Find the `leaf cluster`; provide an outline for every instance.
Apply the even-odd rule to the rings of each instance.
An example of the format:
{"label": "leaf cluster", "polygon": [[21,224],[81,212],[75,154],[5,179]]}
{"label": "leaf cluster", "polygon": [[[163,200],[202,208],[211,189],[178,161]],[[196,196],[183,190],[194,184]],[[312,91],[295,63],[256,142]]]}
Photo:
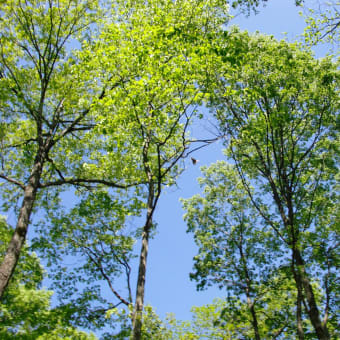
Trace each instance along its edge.
{"label": "leaf cluster", "polygon": [[[59,308],[51,308],[50,303],[53,292],[45,289],[40,289],[44,271],[37,256],[25,247],[22,253],[13,278],[5,294],[0,306],[0,335],[2,339],[23,339],[28,340],[49,338],[55,340],[64,339],[95,340],[96,338],[92,333],[88,334],[73,327],[68,321],[68,316],[65,309]],[[0,220],[0,233],[2,242],[0,246],[0,252],[1,258],[5,251],[6,242],[11,236],[12,230],[2,217]]]}

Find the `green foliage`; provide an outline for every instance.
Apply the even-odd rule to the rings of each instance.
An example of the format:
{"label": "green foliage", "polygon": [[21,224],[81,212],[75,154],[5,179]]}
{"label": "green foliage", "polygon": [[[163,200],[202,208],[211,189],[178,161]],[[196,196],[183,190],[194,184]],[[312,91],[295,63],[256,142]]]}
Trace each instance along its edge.
{"label": "green foliage", "polygon": [[[225,305],[225,301],[220,300],[216,300],[213,304],[200,307],[192,307],[193,318],[193,322],[176,320],[174,315],[170,314],[163,320],[159,317],[151,306],[145,306],[143,313],[143,318],[142,339],[145,340],[153,339],[162,340],[181,340],[228,339],[231,337],[226,337],[225,329],[214,324],[219,319],[221,311]],[[131,333],[127,332],[121,337],[114,337],[114,339],[127,339],[130,334]],[[114,314],[127,315],[124,311],[115,310]]]}
{"label": "green foliage", "polygon": [[333,45],[335,54],[338,54],[338,47],[340,39],[340,32],[339,28],[340,24],[340,17],[339,8],[340,2],[337,0],[330,1],[324,1],[313,7],[314,8],[309,8],[305,11],[304,16],[306,21],[307,27],[305,28],[304,35],[305,42],[310,46],[321,43],[326,43],[332,46]]}
{"label": "green foliage", "polygon": [[[296,207],[295,222],[303,224],[305,228],[313,228],[312,223],[323,215],[323,208],[326,212],[336,199],[333,192],[338,146],[335,139],[336,115],[338,108],[337,94],[339,75],[335,65],[328,59],[316,60],[298,46],[276,41],[271,38],[260,36],[249,37],[246,33],[240,33],[234,38],[242,46],[232,50],[226,46],[222,55],[225,71],[216,88],[217,107],[216,114],[222,130],[230,132],[230,140],[227,155],[235,159],[239,168],[245,175],[244,179],[256,184],[257,191],[252,194],[255,203],[262,208],[271,204],[263,204],[264,194],[271,193],[273,186],[277,187],[277,194],[281,200],[285,201],[286,190],[282,179],[283,173],[287,176],[286,180],[293,190],[292,199]],[[280,212],[263,208],[265,217],[278,224],[281,217]],[[240,65],[231,64],[230,60],[241,49],[247,52],[244,59],[239,60]],[[288,230],[281,224],[283,229],[277,229],[288,243]],[[271,200],[275,198],[270,194],[265,197]],[[313,227],[318,228],[318,223]]]}
{"label": "green foliage", "polygon": [[[46,219],[38,224],[34,246],[48,261],[62,302],[58,308],[50,308],[51,291],[39,289],[44,274],[37,257],[24,248],[14,276],[0,308],[0,336],[5,339],[94,339],[94,336],[77,330],[75,325],[96,329],[119,326],[116,336],[109,330],[102,339],[125,339],[130,335],[133,298],[130,284],[131,262],[134,258],[134,243],[141,235],[141,228],[135,225],[144,210],[150,223],[163,187],[174,185],[183,168],[181,161],[187,154],[190,146],[189,127],[207,97],[223,135],[228,136],[226,154],[233,166],[220,162],[203,169],[204,177],[199,181],[205,193],[183,201],[189,230],[193,233],[199,249],[192,278],[197,281],[199,290],[215,283],[228,292],[228,299],[194,309],[193,323],[179,322],[170,317],[163,323],[149,306],[144,309],[142,334],[145,339],[219,339],[254,338],[254,314],[262,337],[289,339],[294,335],[296,293],[287,253],[292,250],[301,251],[313,285],[318,305],[327,311],[330,332],[337,337],[339,284],[336,278],[339,261],[337,250],[339,233],[336,185],[338,152],[337,124],[339,73],[336,64],[329,58],[316,60],[300,46],[258,35],[250,36],[235,29],[224,31],[224,25],[228,19],[228,7],[223,0],[183,0],[119,1],[103,5],[109,15],[105,16],[97,1],[62,0],[58,1],[2,1],[0,27],[0,160],[4,208],[9,209],[22,198],[20,190],[27,184],[38,156],[43,164],[36,188],[51,188],[38,194],[39,206],[46,209]],[[337,11],[322,13],[319,20],[310,18],[306,36],[311,43],[324,38],[337,40]],[[66,210],[61,204],[60,189],[51,189],[65,183],[83,185],[85,189],[78,188],[74,204]],[[11,235],[5,222],[0,220],[0,249],[3,254]],[[232,6],[255,10],[262,1],[231,1]],[[306,336],[313,337],[314,333],[304,311],[303,319]],[[116,311],[119,304],[126,304],[122,311]],[[67,266],[75,257],[77,262]]]}
{"label": "green foliage", "polygon": [[[39,289],[43,276],[43,270],[37,257],[34,253],[30,253],[26,247],[22,252],[20,260],[18,264],[13,278],[5,294],[2,302],[0,306],[0,338],[9,340],[16,339],[31,340],[40,339],[38,340],[50,339],[57,340],[61,339],[96,340],[96,336],[78,330],[70,325],[66,313],[61,309],[52,309],[50,306],[50,300],[53,292],[43,289]],[[2,217],[0,220],[0,233],[2,242],[0,245],[0,255],[3,256],[7,242],[11,236],[12,229],[7,224]]]}
{"label": "green foliage", "polygon": [[[49,273],[60,300],[72,313],[72,319],[75,324],[90,328],[101,328],[109,325],[113,330],[117,323],[116,319],[108,317],[105,313],[121,303],[132,304],[132,295],[130,278],[131,268],[131,261],[135,256],[133,252],[133,247],[137,237],[135,228],[128,227],[133,223],[128,217],[140,215],[141,206],[140,202],[132,198],[123,191],[115,193],[110,192],[104,188],[97,188],[95,192],[79,191],[80,201],[68,210],[61,205],[50,206],[47,210],[45,216],[37,226],[38,235],[33,241],[33,247],[48,261]],[[49,226],[49,233],[45,232],[46,222]],[[118,280],[118,285],[121,289],[116,288]]]}
{"label": "green foliage", "polygon": [[194,266],[195,272],[191,274],[191,278],[198,282],[197,288],[202,289],[213,284],[226,291],[228,296],[225,307],[221,312],[220,326],[226,327],[228,338],[255,338],[251,311],[252,307],[255,313],[261,337],[270,338],[277,338],[279,333],[280,338],[288,339],[293,335],[295,294],[294,286],[283,269],[289,260],[272,229],[264,224],[251,201],[234,166],[221,161],[210,166],[201,168],[204,177],[198,179],[203,193],[186,200],[182,200],[186,213],[184,217],[188,225],[188,231],[193,233],[195,242],[198,246],[198,254],[194,258]]}
{"label": "green foliage", "polygon": [[44,150],[42,157],[43,169],[40,180],[40,184],[62,179],[66,176],[75,176],[75,169],[87,148],[81,146],[79,138],[84,134],[84,130],[91,128],[93,122],[89,113],[91,103],[103,91],[101,86],[92,81],[93,75],[86,71],[85,61],[75,47],[88,40],[90,30],[95,19],[97,28],[100,28],[98,1],[65,0],[61,1],[42,1],[36,0],[28,2],[14,0],[8,1],[1,8],[0,29],[1,33],[0,54],[0,117],[1,125],[0,146],[1,178],[5,180],[2,190],[4,208],[12,208],[21,196],[20,188],[27,183],[34,163],[38,154]]}
{"label": "green foliage", "polygon": [[[204,98],[196,83],[205,76],[205,70],[201,68],[211,44],[211,37],[220,30],[227,17],[227,9],[223,0],[174,2],[165,1],[126,1],[117,3],[98,38],[83,45],[83,51],[79,53],[88,73],[95,75],[94,80],[105,87],[105,96],[94,102],[90,109],[95,113],[94,128],[82,136],[82,146],[86,146],[86,154],[81,155],[85,161],[78,173],[87,178],[99,178],[106,182],[120,182],[132,187],[126,190],[114,191],[99,187],[91,191],[79,190],[80,202],[70,210],[62,210],[52,192],[45,193],[48,213],[40,228],[41,238],[34,243],[56,269],[55,278],[65,302],[77,307],[75,322],[84,326],[99,328],[108,324],[113,328],[116,319],[105,317],[105,312],[120,303],[127,305],[133,303],[130,285],[130,263],[133,256],[133,243],[142,235],[140,225],[127,229],[128,216],[139,217],[143,208],[148,222],[156,206],[163,187],[174,185],[183,168],[181,162],[189,147],[188,128]],[[60,260],[73,255],[81,261],[68,272]],[[114,297],[103,297],[102,284],[107,285]],[[122,280],[127,289],[117,295]],[[73,289],[80,282],[84,289]],[[46,221],[49,225],[50,232],[46,233]]]}
{"label": "green foliage", "polygon": [[[198,307],[192,307],[192,321],[186,321],[177,320],[173,314],[168,314],[165,320],[161,320],[151,306],[146,306],[143,315],[143,331],[142,340],[154,339],[161,340],[221,340],[244,339],[253,339],[249,317],[246,304],[243,301],[235,299],[215,299],[212,303]],[[272,339],[290,339],[294,336],[292,332],[285,332]],[[279,295],[277,300],[271,297],[271,303],[280,309],[282,301],[278,298],[285,298]],[[267,329],[271,326],[269,316],[266,321],[262,320],[261,328]],[[126,332],[122,337],[117,337],[117,339],[127,339],[130,333]],[[268,334],[266,338],[271,339]],[[262,315],[265,316],[264,310]]]}
{"label": "green foliage", "polygon": [[[84,167],[89,174],[99,174],[105,178],[114,176],[131,179],[132,183],[147,183],[151,179],[162,184],[171,185],[175,183],[176,178],[181,172],[179,161],[189,146],[187,135],[188,126],[196,112],[194,108],[202,102],[202,95],[197,87],[197,82],[204,72],[201,68],[210,45],[210,37],[221,28],[222,23],[226,21],[227,11],[222,1],[214,0],[209,2],[193,1],[172,2],[174,1],[123,2],[118,4],[113,20],[106,25],[99,38],[88,50],[91,60],[90,66],[99,74],[109,75],[112,89],[103,100],[97,103],[96,128],[92,131],[93,151]],[[123,83],[115,87],[121,78]],[[94,138],[100,134],[104,138]]]}
{"label": "green foliage", "polygon": [[[273,252],[273,256],[283,256],[278,243],[271,230],[262,226],[256,210],[251,204],[250,200],[235,169],[230,165],[220,161],[208,167],[202,167],[203,177],[198,180],[205,196],[196,195],[190,199],[181,201],[186,212],[184,217],[188,225],[188,231],[194,233],[195,241],[199,247],[199,254],[195,259],[195,265],[196,273],[191,276],[200,282],[197,288],[203,288],[213,282],[221,286],[229,286],[238,291],[236,281],[242,283],[243,278],[238,275],[234,268],[243,266],[244,257],[251,259],[255,279],[259,275],[264,279],[266,274],[270,269],[271,262],[268,256],[268,251]],[[259,273],[255,272],[256,267],[261,267],[264,272]],[[230,265],[232,273],[228,273]],[[212,277],[212,282],[206,279]],[[201,276],[206,278],[201,281]],[[230,285],[226,281],[230,279]]]}

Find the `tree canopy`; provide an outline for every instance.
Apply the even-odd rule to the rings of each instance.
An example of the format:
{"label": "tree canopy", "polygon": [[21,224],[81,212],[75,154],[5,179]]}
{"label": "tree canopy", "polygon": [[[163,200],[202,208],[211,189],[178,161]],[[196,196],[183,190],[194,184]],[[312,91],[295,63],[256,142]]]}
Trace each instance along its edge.
{"label": "tree canopy", "polygon": [[[339,61],[333,56],[316,58],[310,48],[320,42],[338,42],[338,11],[334,4],[324,13],[311,12],[302,43],[288,41],[227,26],[231,18],[228,6],[250,15],[268,1],[174,0],[127,1],[47,0],[13,0],[0,3],[0,189],[2,209],[15,217],[15,228],[11,228],[4,219],[0,219],[0,321],[0,335],[7,339],[96,339],[95,335],[79,329],[93,331],[102,339],[315,339],[338,338],[339,310],[339,254],[338,163]],[[200,193],[183,200],[184,219],[197,247],[191,278],[200,290],[213,286],[220,288],[222,297],[207,305],[192,308],[193,321],[179,321],[171,314],[163,321],[149,304],[145,306],[146,277],[158,273],[149,270],[148,257],[150,241],[159,231],[157,210],[165,192],[177,189],[192,153],[217,141],[223,141],[224,159],[201,168]],[[57,296],[51,304],[52,291],[41,287],[45,272]],[[209,137],[198,126],[215,130]],[[171,241],[172,251],[177,252],[176,242]],[[30,229],[30,242],[25,242]],[[199,161],[191,157],[193,166]],[[304,1],[294,1],[299,7]]]}

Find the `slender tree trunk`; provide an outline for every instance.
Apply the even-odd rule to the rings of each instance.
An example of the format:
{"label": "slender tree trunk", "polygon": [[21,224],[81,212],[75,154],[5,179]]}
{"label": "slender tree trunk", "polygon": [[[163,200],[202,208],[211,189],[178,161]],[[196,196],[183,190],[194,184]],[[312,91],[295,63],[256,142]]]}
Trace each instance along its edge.
{"label": "slender tree trunk", "polygon": [[252,323],[255,335],[255,339],[257,340],[261,340],[260,334],[259,331],[257,318],[255,309],[254,304],[251,300],[249,296],[247,296],[248,307],[249,307],[252,317]]}
{"label": "slender tree trunk", "polygon": [[293,242],[292,245],[292,267],[293,273],[297,288],[300,292],[302,286],[304,293],[299,296],[304,295],[307,301],[308,308],[307,313],[319,340],[329,340],[330,336],[326,324],[324,326],[321,320],[319,311],[316,302],[312,287],[305,269],[305,264],[300,252],[296,246],[299,235],[299,230],[295,230],[294,225],[294,213],[291,188],[287,180],[288,177],[285,173],[283,180],[287,189],[285,197],[287,201],[288,217],[286,215],[283,208],[284,205],[278,196],[276,188],[272,184],[273,193],[275,189],[275,193],[274,198],[281,214],[282,220],[287,230],[290,230],[291,237]]}
{"label": "slender tree trunk", "polygon": [[154,186],[152,180],[149,185],[148,205],[147,210],[147,216],[145,225],[143,229],[142,240],[142,245],[140,255],[139,267],[136,292],[136,297],[134,313],[133,318],[133,323],[132,340],[141,340],[142,334],[142,315],[144,302],[145,288],[145,280],[147,260],[150,231],[152,226],[152,219],[154,199]]}
{"label": "slender tree trunk", "polygon": [[252,321],[251,322],[254,330],[255,338],[257,340],[261,340],[258,325],[257,317],[255,309],[255,305],[251,298],[251,289],[252,281],[250,277],[247,264],[246,257],[243,250],[243,226],[241,223],[240,228],[240,244],[238,244],[238,247],[240,255],[242,265],[243,269],[246,279],[246,290],[247,304],[252,317]]}
{"label": "slender tree trunk", "polygon": [[297,322],[297,331],[298,339],[300,340],[304,340],[304,333],[302,319],[302,301],[303,297],[302,294],[301,287],[299,287],[297,295],[297,310],[296,314]]}
{"label": "slender tree trunk", "polygon": [[40,152],[38,153],[27,185],[26,186],[24,192],[24,196],[17,223],[16,228],[9,244],[3,260],[0,266],[0,301],[13,274],[19,258],[21,250],[25,241],[28,229],[30,216],[33,208],[40,179],[43,165],[43,159]]}
{"label": "slender tree trunk", "polygon": [[303,293],[303,289],[300,281],[302,281],[297,278],[297,275],[294,257],[294,252],[293,250],[292,255],[291,269],[295,281],[297,290],[296,309],[297,332],[297,336],[298,340],[304,340],[304,334],[302,316],[302,309]]}
{"label": "slender tree trunk", "polygon": [[317,336],[321,340],[329,340],[330,336],[326,324],[323,326],[320,316],[319,310],[317,306],[313,290],[308,277],[305,271],[305,265],[302,257],[298,249],[293,249],[294,254],[295,262],[297,266],[296,284],[302,286],[304,290],[308,306],[308,314]]}

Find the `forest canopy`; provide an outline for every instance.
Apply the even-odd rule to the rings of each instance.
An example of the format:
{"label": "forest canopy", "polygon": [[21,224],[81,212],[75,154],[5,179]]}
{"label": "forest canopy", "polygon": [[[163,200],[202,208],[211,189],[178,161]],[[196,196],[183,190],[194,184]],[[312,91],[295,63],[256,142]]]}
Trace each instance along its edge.
{"label": "forest canopy", "polygon": [[[253,34],[231,25],[233,10],[246,15],[260,11],[267,1],[182,0],[120,1],[50,0],[10,0],[0,4],[0,174],[1,211],[14,219],[0,218],[0,336],[5,339],[192,339],[334,339],[339,337],[339,161],[339,59],[329,53],[339,40],[339,14],[336,2],[327,5],[327,12],[307,11],[306,28],[300,41],[290,42],[257,32]],[[157,212],[171,190],[180,190],[180,178],[199,162],[196,154],[213,144],[223,150],[223,156],[202,167],[195,196],[181,200],[187,231],[196,247],[191,278],[199,291],[212,287],[220,288],[219,297],[202,307],[192,306],[192,321],[180,321],[170,314],[163,320],[145,300],[146,278],[159,275],[149,264],[148,255],[161,228]],[[311,47],[325,42],[333,45],[326,57],[316,58]],[[179,251],[177,242],[170,240],[173,253]],[[174,218],[169,204],[169,220]],[[170,289],[164,294],[177,294]]]}

